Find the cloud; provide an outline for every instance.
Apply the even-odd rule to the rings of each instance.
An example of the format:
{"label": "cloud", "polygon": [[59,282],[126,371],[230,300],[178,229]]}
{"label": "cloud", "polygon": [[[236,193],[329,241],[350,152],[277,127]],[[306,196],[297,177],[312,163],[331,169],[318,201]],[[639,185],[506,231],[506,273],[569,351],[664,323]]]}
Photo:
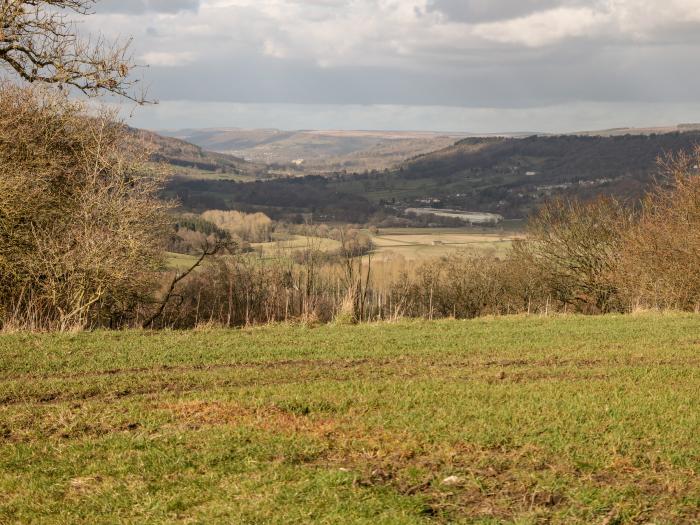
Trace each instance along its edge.
{"label": "cloud", "polygon": [[200,0],[102,0],[97,5],[97,13],[104,13],[141,14],[148,12],[175,13],[186,10],[193,11],[198,11],[200,4]]}
{"label": "cloud", "polygon": [[139,61],[143,62],[151,66],[172,67],[183,67],[194,61],[195,57],[194,53],[190,52],[147,52],[139,57]]}
{"label": "cloud", "polygon": [[700,89],[700,69],[689,67],[700,51],[700,0],[170,0],[110,0],[86,24],[89,30],[111,37],[134,35],[134,55],[152,66],[146,73],[151,93],[160,100],[190,100],[193,104],[206,103],[341,105],[345,107],[385,106],[526,109],[574,104],[677,104],[693,102]]}
{"label": "cloud", "polygon": [[[633,45],[641,41],[663,44],[658,38],[666,32],[690,24],[700,25],[700,3],[695,0],[670,0],[662,4],[662,0],[634,0],[562,1],[532,0],[524,3],[530,6],[532,13],[474,25],[474,34],[495,42],[536,47],[557,44],[562,40],[579,38],[598,39],[602,47],[613,40],[617,44]],[[547,4],[560,4],[547,9],[542,8]],[[532,10],[537,5],[541,8]]]}
{"label": "cloud", "polygon": [[585,0],[483,0],[431,0],[428,4],[428,11],[443,13],[449,20],[472,24],[511,19],[528,15],[538,11],[567,6],[577,6],[585,4]]}
{"label": "cloud", "polygon": [[503,21],[480,24],[474,28],[474,33],[479,36],[499,43],[518,44],[534,47],[548,45],[569,38],[586,37],[590,38],[598,36],[605,27],[611,23],[611,15],[584,7],[571,8],[560,7],[550,10],[534,13],[524,17]]}

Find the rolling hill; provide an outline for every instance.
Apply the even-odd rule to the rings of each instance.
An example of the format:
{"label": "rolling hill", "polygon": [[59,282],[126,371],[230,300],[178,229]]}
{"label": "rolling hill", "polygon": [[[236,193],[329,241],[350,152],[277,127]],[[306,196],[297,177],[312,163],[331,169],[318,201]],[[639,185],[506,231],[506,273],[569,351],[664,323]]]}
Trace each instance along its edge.
{"label": "rolling hill", "polygon": [[[558,135],[529,132],[512,132],[489,134],[479,134],[460,132],[371,131],[313,130],[287,131],[276,129],[209,128],[158,132],[164,137],[176,138],[196,145],[208,151],[231,155],[261,165],[269,165],[271,175],[294,176],[339,172],[362,173],[366,171],[392,169],[417,156],[429,154],[452,146],[460,140],[522,139],[534,136],[553,137]],[[619,128],[571,133],[567,136],[612,137],[631,135],[659,135],[680,132],[700,132],[700,124],[680,124],[660,127],[636,128]]]}
{"label": "rolling hill", "polygon": [[391,168],[413,156],[438,150],[451,145],[468,134],[452,133],[377,131],[285,131],[274,129],[243,129],[218,128],[214,129],[198,129],[159,132],[164,135],[188,141],[205,149],[237,156],[253,162],[271,165],[277,174],[292,175],[317,174],[337,171],[360,172],[367,170],[382,170]]}
{"label": "rolling hill", "polygon": [[512,218],[523,217],[545,199],[555,196],[589,198],[599,194],[607,194],[626,199],[637,199],[659,172],[658,159],[670,153],[691,149],[700,142],[700,131],[640,135],[589,135],[533,136],[521,139],[509,138],[467,138],[445,149],[411,159],[392,171],[338,182],[338,190],[363,194],[373,202],[395,206],[420,206],[425,204],[467,210],[497,212]]}
{"label": "rolling hill", "polygon": [[496,137],[466,138],[446,148],[407,160],[394,169],[357,174],[337,173],[323,177],[317,176],[250,183],[238,183],[227,181],[194,181],[182,178],[173,182],[169,190],[191,209],[214,207],[262,210],[274,217],[285,217],[310,212],[324,220],[346,220],[362,223],[375,214],[401,215],[406,208],[425,206],[500,213],[507,218],[523,218],[546,199],[557,196],[589,198],[603,193],[626,199],[638,199],[659,172],[657,159],[667,153],[690,149],[700,142],[700,131],[659,134],[629,135],[566,135],[519,138]]}
{"label": "rolling hill", "polygon": [[266,178],[269,174],[269,170],[266,165],[248,161],[232,155],[208,151],[198,146],[183,140],[163,136],[154,132],[140,129],[129,128],[129,132],[138,140],[142,141],[149,146],[152,151],[150,157],[152,161],[165,163],[173,167],[176,175],[197,179],[212,179],[253,180],[259,178]]}

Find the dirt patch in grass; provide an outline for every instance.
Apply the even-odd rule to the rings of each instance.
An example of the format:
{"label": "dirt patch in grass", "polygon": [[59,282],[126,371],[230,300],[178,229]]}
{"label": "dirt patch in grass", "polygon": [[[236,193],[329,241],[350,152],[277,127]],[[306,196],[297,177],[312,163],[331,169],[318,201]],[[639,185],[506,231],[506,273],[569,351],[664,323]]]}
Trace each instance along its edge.
{"label": "dirt patch in grass", "polygon": [[249,426],[267,432],[299,434],[307,434],[317,437],[327,437],[331,435],[337,430],[338,424],[336,419],[328,417],[311,417],[301,409],[297,411],[282,408],[272,405],[257,407],[246,407],[233,403],[215,401],[209,402],[195,401],[161,405],[157,407],[171,413],[177,422],[191,429],[198,429],[206,426],[229,425]]}
{"label": "dirt patch in grass", "polygon": [[[270,433],[310,437],[321,441],[323,452],[305,462],[307,467],[344,472],[351,476],[354,486],[365,488],[386,487],[402,495],[423,497],[425,502],[424,515],[434,521],[448,523],[458,520],[508,520],[527,517],[535,522],[566,521],[565,514],[578,506],[577,515],[588,515],[592,523],[663,523],[696,524],[700,518],[700,507],[693,506],[692,499],[700,493],[700,479],[691,472],[661,462],[650,468],[637,466],[627,457],[617,456],[602,470],[584,470],[535,445],[486,447],[468,443],[434,444],[407,433],[395,433],[365,426],[350,416],[336,417],[274,406],[246,407],[234,403],[197,401],[159,405],[160,409],[170,412],[178,423],[192,429],[221,425],[241,425]],[[587,509],[579,492],[583,491],[633,493],[635,498],[620,499],[611,507]],[[685,499],[691,503],[679,513],[677,502]],[[675,503],[676,512],[669,514]]]}
{"label": "dirt patch in grass", "polygon": [[[344,469],[354,474],[354,483],[362,487],[387,486],[403,495],[420,495],[425,498],[426,514],[440,522],[451,523],[457,520],[495,519],[505,521],[527,517],[535,522],[582,522],[570,516],[573,508],[579,516],[588,516],[587,523],[603,523],[607,517],[609,523],[657,523],[694,524],[700,522],[700,508],[697,504],[700,483],[692,471],[684,471],[667,464],[659,464],[652,470],[636,467],[626,458],[618,458],[601,471],[586,472],[534,446],[486,448],[464,443],[432,451],[427,446],[415,454],[401,454],[377,455],[377,451],[356,450],[334,455],[329,452],[326,465]],[[587,508],[582,492],[608,493],[611,504],[605,508]],[[678,501],[687,501],[685,508],[679,510]]]}

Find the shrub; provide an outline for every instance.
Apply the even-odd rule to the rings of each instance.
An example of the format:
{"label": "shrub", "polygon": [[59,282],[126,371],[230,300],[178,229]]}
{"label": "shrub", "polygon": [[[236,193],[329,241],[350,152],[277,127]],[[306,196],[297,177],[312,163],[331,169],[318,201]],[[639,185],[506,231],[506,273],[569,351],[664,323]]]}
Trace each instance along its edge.
{"label": "shrub", "polygon": [[221,256],[211,260],[187,279],[177,292],[177,300],[172,301],[157,322],[159,327],[192,328],[203,322],[227,326],[238,326],[301,319],[315,319],[326,323],[333,318],[335,303],[334,295],[328,283],[321,280],[314,267],[300,266],[284,260],[265,261],[248,256]]}
{"label": "shrub", "polygon": [[69,101],[65,96],[34,88],[21,88],[3,85],[0,93],[0,324],[49,329],[63,329],[113,323],[133,314],[135,304],[149,295],[154,284],[149,276],[163,266],[163,242],[169,221],[167,213],[170,206],[157,198],[164,175],[145,164],[146,153],[108,113],[89,114],[83,104]]}
{"label": "shrub", "polygon": [[609,198],[600,198],[588,203],[557,200],[546,204],[528,221],[527,240],[516,244],[513,256],[523,264],[532,266],[546,283],[550,293],[555,301],[572,306],[580,311],[589,313],[613,311],[621,308],[616,277],[618,256],[624,242],[624,233],[633,222],[633,214],[616,200]]}
{"label": "shrub", "polygon": [[682,153],[669,156],[662,160],[663,176],[658,183],[643,199],[639,220],[624,233],[623,248],[620,253],[620,263],[617,277],[624,300],[632,308],[638,307],[667,309],[698,310],[700,306],[700,175],[700,146],[691,153]]}
{"label": "shrub", "polygon": [[544,283],[530,266],[521,264],[520,259],[510,259],[503,261],[487,257],[475,256],[469,253],[457,254],[423,264],[417,269],[415,278],[405,275],[392,287],[392,303],[401,305],[402,315],[414,317],[440,317],[473,318],[477,316],[534,312],[544,308],[547,303],[547,293]]}

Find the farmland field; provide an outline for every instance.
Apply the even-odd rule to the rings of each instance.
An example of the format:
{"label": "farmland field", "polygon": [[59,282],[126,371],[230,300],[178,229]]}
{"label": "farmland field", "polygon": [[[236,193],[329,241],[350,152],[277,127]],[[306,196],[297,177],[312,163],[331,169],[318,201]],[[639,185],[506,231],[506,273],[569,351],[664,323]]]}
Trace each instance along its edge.
{"label": "farmland field", "polygon": [[7,334],[0,337],[0,523],[496,523],[697,523],[700,519],[700,316],[646,314],[633,316],[577,317],[512,317],[466,321],[420,321],[352,326],[272,326],[239,330],[205,330],[186,332],[105,332],[51,335]]}
{"label": "farmland field", "polygon": [[[477,255],[485,255],[504,258],[512,245],[513,240],[523,236],[516,231],[503,231],[497,232],[475,228],[389,228],[380,230],[379,234],[370,234],[374,245],[373,257],[375,261],[386,262],[398,259],[408,263],[424,261],[464,251]],[[338,251],[341,246],[340,242],[332,239],[299,235],[292,235],[287,238],[264,243],[254,243],[250,245],[267,258],[286,257],[294,252],[310,249],[332,252]],[[168,253],[167,261],[169,269],[182,270],[190,267],[196,260],[196,256],[173,253]]]}
{"label": "farmland field", "polygon": [[185,270],[189,268],[197,261],[198,257],[192,255],[170,252],[166,252],[166,260],[168,269],[181,271]]}
{"label": "farmland field", "polygon": [[407,260],[425,260],[452,254],[461,251],[468,251],[477,255],[493,255],[497,257],[503,257],[511,246],[513,240],[519,236],[511,232],[483,232],[469,228],[447,228],[439,229],[424,228],[398,229],[383,229],[371,238],[376,247],[375,254],[381,259],[385,259],[394,254],[400,255]]}
{"label": "farmland field", "polygon": [[337,250],[341,246],[340,242],[331,239],[299,235],[293,235],[288,238],[265,243],[254,243],[250,246],[262,250],[263,255],[268,256],[287,255],[292,251],[311,249],[325,251],[332,251]]}

